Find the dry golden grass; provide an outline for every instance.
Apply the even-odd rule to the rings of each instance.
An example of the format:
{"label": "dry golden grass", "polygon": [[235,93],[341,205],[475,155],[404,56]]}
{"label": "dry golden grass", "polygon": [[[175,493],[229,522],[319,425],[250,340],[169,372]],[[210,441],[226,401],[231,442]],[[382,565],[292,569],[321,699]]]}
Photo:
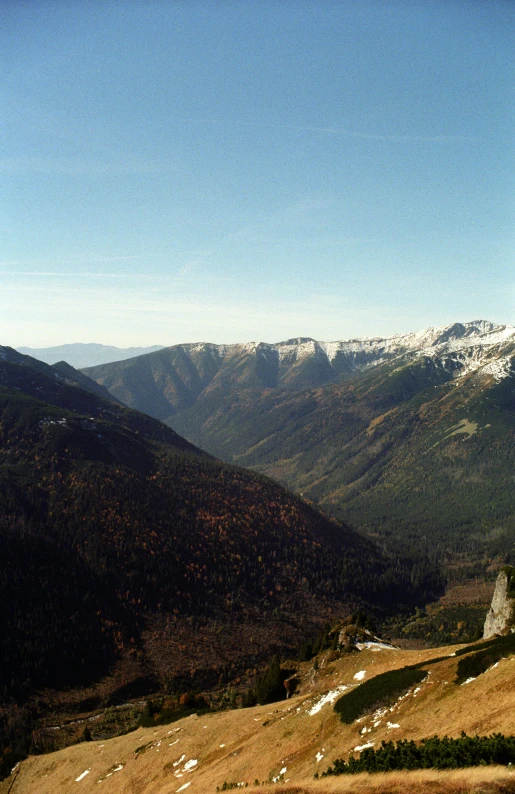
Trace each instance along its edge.
{"label": "dry golden grass", "polygon": [[[329,690],[356,684],[355,673],[366,670],[365,680],[383,671],[431,659],[453,651],[455,646],[446,649],[365,651],[333,660],[328,652],[321,658],[318,672],[310,663],[302,664],[300,693],[289,700],[267,706],[190,717],[168,726],[146,729],[103,742],[83,743],[46,756],[32,757],[22,762],[17,778],[5,781],[0,794],[58,794],[65,792],[116,794],[173,794],[181,789],[187,794],[212,794],[225,783],[248,783],[247,791],[319,794],[346,792],[394,794],[439,794],[443,792],[480,792],[496,794],[515,791],[515,782],[506,769],[487,768],[446,773],[433,771],[313,779],[314,772],[323,772],[336,757],[346,757],[356,746],[372,741],[377,747],[383,739],[418,739],[436,734],[458,736],[461,732],[487,734],[496,731],[512,735],[515,704],[515,657],[505,660],[467,686],[454,685],[457,661],[453,656],[431,666],[429,678],[407,697],[395,703],[386,716],[370,715],[351,725],[342,725],[329,702],[313,714],[312,710]],[[266,782],[282,772],[281,783],[253,788],[254,781]],[[4,786],[13,783],[11,792]],[[88,769],[87,775],[76,781]]]}
{"label": "dry golden grass", "polygon": [[341,776],[334,779],[319,781],[302,781],[293,786],[285,785],[278,790],[277,785],[244,789],[250,794],[270,794],[278,791],[282,794],[415,794],[508,794],[515,792],[515,773],[508,773],[505,767],[479,767],[466,770],[455,770],[447,772],[428,770],[367,775]]}

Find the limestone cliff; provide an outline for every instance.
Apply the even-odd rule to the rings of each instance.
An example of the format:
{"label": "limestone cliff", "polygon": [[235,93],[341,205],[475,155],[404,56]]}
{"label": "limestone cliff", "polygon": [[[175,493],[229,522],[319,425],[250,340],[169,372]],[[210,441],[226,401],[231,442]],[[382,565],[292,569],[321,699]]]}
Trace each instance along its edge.
{"label": "limestone cliff", "polygon": [[510,591],[510,580],[515,572],[509,569],[505,569],[499,573],[491,605],[485,620],[483,638],[486,639],[498,634],[505,633],[507,629],[513,625],[514,621],[514,610],[515,602]]}

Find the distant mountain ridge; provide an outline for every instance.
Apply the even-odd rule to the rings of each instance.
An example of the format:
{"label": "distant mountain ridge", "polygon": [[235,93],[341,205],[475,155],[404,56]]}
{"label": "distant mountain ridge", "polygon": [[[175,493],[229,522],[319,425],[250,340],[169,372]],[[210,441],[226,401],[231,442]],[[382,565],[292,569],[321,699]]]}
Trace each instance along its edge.
{"label": "distant mountain ridge", "polygon": [[18,352],[31,356],[50,365],[64,360],[75,368],[82,368],[110,362],[118,361],[159,350],[162,346],[157,345],[146,347],[137,347],[121,348],[95,343],[72,343],[42,348],[18,347]]}
{"label": "distant mountain ridge", "polygon": [[236,345],[192,344],[178,345],[127,361],[88,369],[84,371],[123,402],[160,419],[201,448],[222,459],[268,474],[341,518],[345,518],[374,536],[378,534],[423,556],[457,554],[471,562],[486,552],[511,554],[515,537],[515,499],[512,477],[515,466],[515,327],[479,320],[383,338],[361,339],[325,343],[306,338],[291,339],[277,344],[251,343]]}
{"label": "distant mountain ridge", "polygon": [[301,337],[274,344],[259,342],[225,345],[209,343],[188,343],[165,348],[148,356],[139,356],[129,362],[86,368],[87,375],[108,388],[111,393],[127,404],[165,420],[192,404],[220,376],[227,385],[260,389],[286,388],[296,390],[324,385],[401,358],[406,364],[425,356],[451,378],[475,372],[501,379],[510,373],[512,350],[515,344],[515,327],[480,320],[426,329],[416,333],[402,334],[384,338],[379,337],[330,342],[320,342],[310,338]]}

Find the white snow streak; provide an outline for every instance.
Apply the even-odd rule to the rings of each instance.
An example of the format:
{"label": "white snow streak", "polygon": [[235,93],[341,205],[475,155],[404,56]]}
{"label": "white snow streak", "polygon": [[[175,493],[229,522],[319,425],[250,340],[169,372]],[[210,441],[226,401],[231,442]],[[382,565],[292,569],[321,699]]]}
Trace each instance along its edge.
{"label": "white snow streak", "polygon": [[368,742],[368,743],[354,747],[354,751],[359,752],[360,752],[365,749],[370,748],[374,746],[375,742]]}
{"label": "white snow streak", "polygon": [[335,689],[330,691],[325,695],[307,712],[309,716],[312,716],[319,712],[324,706],[335,701],[339,696],[341,694],[349,688],[345,685],[341,685]]}

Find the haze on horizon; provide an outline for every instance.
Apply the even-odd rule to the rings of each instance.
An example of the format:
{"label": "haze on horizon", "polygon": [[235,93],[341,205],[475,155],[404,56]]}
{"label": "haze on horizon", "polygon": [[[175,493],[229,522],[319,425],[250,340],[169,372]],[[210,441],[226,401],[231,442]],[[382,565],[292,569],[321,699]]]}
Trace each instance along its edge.
{"label": "haze on horizon", "polygon": [[515,323],[514,219],[515,5],[501,0],[438,1],[392,0],[221,2],[39,2],[3,3],[0,30],[3,114],[1,170],[0,345],[41,347],[74,342],[98,342],[124,347],[199,341],[223,342],[276,341],[298,336],[329,340],[415,331],[428,326],[481,318],[500,323]]}

